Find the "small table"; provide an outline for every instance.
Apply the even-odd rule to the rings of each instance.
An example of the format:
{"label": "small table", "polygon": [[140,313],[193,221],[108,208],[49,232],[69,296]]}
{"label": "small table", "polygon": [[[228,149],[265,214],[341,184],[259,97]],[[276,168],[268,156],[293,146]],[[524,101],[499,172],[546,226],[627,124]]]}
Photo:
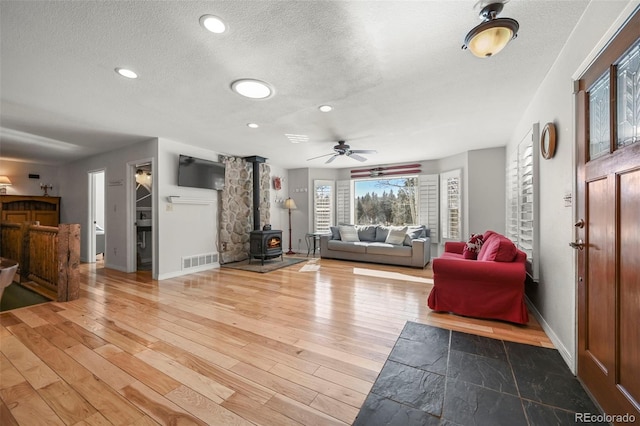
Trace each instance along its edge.
{"label": "small table", "polygon": [[319,249],[319,244],[321,233],[307,233],[306,235],[305,233],[305,238],[308,250],[307,253],[307,258],[311,252],[312,249],[313,251],[314,258],[315,256],[316,250]]}

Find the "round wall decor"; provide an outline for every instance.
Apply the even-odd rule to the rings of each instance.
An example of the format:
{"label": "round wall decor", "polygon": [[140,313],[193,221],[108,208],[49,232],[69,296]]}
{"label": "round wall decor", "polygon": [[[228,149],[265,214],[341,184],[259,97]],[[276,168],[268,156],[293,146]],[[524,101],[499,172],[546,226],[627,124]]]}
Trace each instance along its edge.
{"label": "round wall decor", "polygon": [[553,122],[548,122],[545,126],[542,132],[540,142],[540,146],[541,154],[543,158],[548,159],[552,158],[555,154],[556,146],[556,128]]}

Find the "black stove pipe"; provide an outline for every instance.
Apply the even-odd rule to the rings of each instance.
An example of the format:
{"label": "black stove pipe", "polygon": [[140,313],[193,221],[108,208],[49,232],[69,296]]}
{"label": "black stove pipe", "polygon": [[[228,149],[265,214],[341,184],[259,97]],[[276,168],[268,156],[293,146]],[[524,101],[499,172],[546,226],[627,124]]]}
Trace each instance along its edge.
{"label": "black stove pipe", "polygon": [[245,157],[245,160],[252,163],[253,169],[253,202],[252,206],[253,208],[253,230],[260,230],[260,164],[266,162],[266,158],[258,156],[251,156],[249,157]]}

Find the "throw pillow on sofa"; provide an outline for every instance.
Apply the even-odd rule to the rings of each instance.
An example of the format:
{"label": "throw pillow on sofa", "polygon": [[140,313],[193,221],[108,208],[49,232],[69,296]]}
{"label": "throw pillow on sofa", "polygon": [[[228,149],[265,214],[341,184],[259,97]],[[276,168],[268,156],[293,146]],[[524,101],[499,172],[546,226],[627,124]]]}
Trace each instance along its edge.
{"label": "throw pillow on sofa", "polygon": [[357,233],[358,231],[358,236],[360,241],[375,241],[376,237],[376,233],[377,225],[356,225]]}
{"label": "throw pillow on sofa", "polygon": [[502,262],[511,262],[517,257],[517,249],[511,240],[499,234],[492,234],[488,240],[486,240],[478,256],[478,260]]}
{"label": "throw pillow on sofa", "polygon": [[405,239],[407,228],[403,227],[404,228],[391,228],[384,243],[395,245],[403,245]]}
{"label": "throw pillow on sofa", "polygon": [[339,229],[341,240],[345,242],[358,242],[360,241],[357,230],[354,226],[340,226]]}
{"label": "throw pillow on sofa", "polygon": [[376,236],[375,241],[384,243],[385,242],[389,232],[390,228],[389,226],[379,225],[378,225],[376,229]]}
{"label": "throw pillow on sofa", "polygon": [[331,239],[334,240],[340,240],[341,238],[339,228],[338,226],[330,226],[331,236],[332,234]]}
{"label": "throw pillow on sofa", "polygon": [[484,242],[482,234],[471,234],[470,238],[466,243],[463,249],[463,255],[464,259],[476,260]]}
{"label": "throw pillow on sofa", "polygon": [[403,244],[406,246],[412,246],[412,240],[419,238],[426,237],[425,230],[424,226],[408,226]]}

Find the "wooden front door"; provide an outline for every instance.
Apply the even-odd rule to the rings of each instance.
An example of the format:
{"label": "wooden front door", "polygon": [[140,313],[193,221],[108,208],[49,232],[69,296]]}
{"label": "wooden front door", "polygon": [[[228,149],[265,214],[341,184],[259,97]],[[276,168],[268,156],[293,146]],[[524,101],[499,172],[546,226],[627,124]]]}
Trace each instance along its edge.
{"label": "wooden front door", "polygon": [[[577,127],[578,213],[581,220],[576,223],[576,241],[573,245],[578,251],[578,375],[608,415],[632,415],[640,422],[640,12],[636,13],[585,73],[579,83],[577,95]],[[612,417],[613,423],[622,423],[622,418]]]}

